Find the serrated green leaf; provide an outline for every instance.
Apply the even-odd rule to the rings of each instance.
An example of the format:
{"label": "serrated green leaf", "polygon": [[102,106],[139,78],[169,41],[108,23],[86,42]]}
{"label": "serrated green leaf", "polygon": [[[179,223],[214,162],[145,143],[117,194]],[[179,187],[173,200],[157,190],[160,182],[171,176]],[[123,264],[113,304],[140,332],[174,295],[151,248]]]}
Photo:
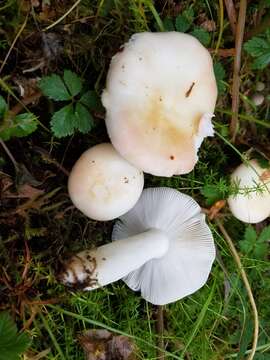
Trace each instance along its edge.
{"label": "serrated green leaf", "polygon": [[25,333],[18,333],[17,328],[11,317],[5,311],[0,314],[0,360],[19,360],[22,353],[26,351],[30,344],[30,341],[28,337]]}
{"label": "serrated green leaf", "polygon": [[210,44],[211,38],[209,33],[203,29],[201,28],[196,28],[191,32],[191,36],[192,35],[198,39],[201,43],[203,45],[206,47]]}
{"label": "serrated green leaf", "polygon": [[264,228],[261,232],[258,238],[258,242],[260,243],[264,242],[268,242],[270,239],[270,226],[268,226]]}
{"label": "serrated green leaf", "polygon": [[8,109],[7,103],[6,102],[4,98],[0,95],[0,118],[3,118],[5,114]]}
{"label": "serrated green leaf", "polygon": [[180,15],[176,17],[175,24],[176,30],[179,32],[184,32],[188,31],[191,25],[191,23],[185,16],[181,15]]}
{"label": "serrated green leaf", "polygon": [[207,184],[206,186],[205,184],[201,190],[202,195],[204,195],[206,199],[206,203],[207,205],[211,205],[215,203],[217,201],[223,198],[223,194],[220,190],[219,185],[215,185]]}
{"label": "serrated green leaf", "polygon": [[173,21],[170,17],[166,17],[163,21],[163,24],[165,31],[175,31],[175,29]]}
{"label": "serrated green leaf", "polygon": [[75,126],[80,132],[85,133],[86,133],[90,131],[94,124],[94,123],[93,119],[91,115],[84,105],[77,103],[75,108],[76,124]]}
{"label": "serrated green leaf", "polygon": [[220,62],[218,62],[214,64],[214,71],[216,79],[218,89],[218,93],[221,94],[225,92],[226,88],[226,87],[223,81],[225,77],[225,70],[223,66]]}
{"label": "serrated green leaf", "polygon": [[80,92],[82,88],[82,82],[79,76],[73,72],[69,70],[65,70],[64,73],[64,81],[70,93],[73,97],[80,93]]}
{"label": "serrated green leaf", "polygon": [[264,39],[260,37],[254,37],[248,41],[244,44],[244,50],[249,54],[254,57],[257,57],[262,55],[266,53],[264,52],[270,50],[270,44]]}
{"label": "serrated green leaf", "polygon": [[264,69],[266,66],[270,64],[270,47],[268,53],[262,55],[256,58],[253,63],[252,68],[255,69]]}
{"label": "serrated green leaf", "polygon": [[83,94],[79,101],[80,102],[84,105],[91,110],[103,112],[104,110],[100,98],[95,91],[91,90]]}
{"label": "serrated green leaf", "polygon": [[257,234],[254,228],[250,225],[246,227],[244,235],[244,240],[251,243],[255,243],[257,238]]}
{"label": "serrated green leaf", "polygon": [[257,243],[254,249],[254,254],[253,256],[257,259],[261,259],[261,260],[265,258],[265,257],[268,253],[268,244],[266,243]]}
{"label": "serrated green leaf", "polygon": [[72,135],[74,132],[76,122],[76,118],[73,112],[73,108],[72,104],[69,104],[53,114],[51,121],[51,128],[53,132],[54,136],[58,137],[59,138],[64,137],[70,135]]}
{"label": "serrated green leaf", "polygon": [[0,132],[0,138],[5,141],[9,140],[12,137],[23,137],[28,135],[32,133],[36,130],[38,125],[36,116],[34,114],[30,113],[25,113],[17,115],[13,118],[9,119],[5,124],[3,129]]}
{"label": "serrated green leaf", "polygon": [[190,9],[185,10],[182,14],[176,17],[175,24],[176,30],[180,32],[185,32],[189,30],[192,24],[194,17],[194,12],[192,8],[188,8]]}
{"label": "serrated green leaf", "polygon": [[43,94],[51,99],[55,100],[56,101],[63,101],[70,100],[72,96],[71,96],[66,87],[63,81],[59,75],[53,74],[52,75],[44,77],[39,81],[39,86]]}

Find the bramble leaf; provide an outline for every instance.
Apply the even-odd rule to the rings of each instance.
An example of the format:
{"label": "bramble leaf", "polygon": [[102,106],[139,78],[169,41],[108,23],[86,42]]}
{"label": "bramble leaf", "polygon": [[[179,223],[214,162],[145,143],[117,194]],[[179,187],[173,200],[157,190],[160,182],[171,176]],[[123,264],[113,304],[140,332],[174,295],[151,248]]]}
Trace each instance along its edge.
{"label": "bramble leaf", "polygon": [[12,137],[23,137],[28,135],[35,131],[37,128],[38,122],[37,124],[37,119],[35,115],[31,113],[24,113],[18,115],[13,118],[11,118],[6,121],[2,130],[0,130],[0,138],[5,141],[9,140]]}
{"label": "bramble leaf", "polygon": [[188,8],[190,9],[185,10],[182,14],[176,17],[175,24],[176,30],[180,32],[185,32],[189,30],[192,24],[194,17],[194,12],[192,8]]}
{"label": "bramble leaf", "polygon": [[223,66],[220,62],[218,62],[214,64],[214,71],[216,79],[218,89],[218,93],[221,94],[225,92],[226,88],[226,87],[223,81],[225,77],[225,70]]}
{"label": "bramble leaf", "polygon": [[61,101],[70,100],[72,96],[71,96],[66,87],[63,81],[59,75],[53,74],[52,75],[44,77],[39,81],[39,86],[43,94],[49,98],[54,100],[57,101]]}
{"label": "bramble leaf", "polygon": [[192,35],[198,39],[201,43],[202,45],[207,46],[210,44],[211,38],[209,33],[208,32],[201,28],[196,28],[191,32],[191,36]]}
{"label": "bramble leaf", "polygon": [[76,118],[76,122],[75,126],[80,132],[85,133],[89,132],[93,126],[95,124],[91,115],[84,105],[77,103],[76,105],[75,114]]}
{"label": "bramble leaf", "polygon": [[73,72],[69,70],[65,70],[64,73],[64,81],[70,93],[73,97],[75,96],[81,91],[82,87],[82,82],[79,76]]}
{"label": "bramble leaf", "polygon": [[262,69],[266,67],[266,66],[270,64],[270,43],[269,34],[267,31],[265,34],[257,37],[254,37],[245,43],[244,46],[245,51],[253,57],[255,58],[254,63],[253,61],[252,68],[255,69]]}
{"label": "bramble leaf", "polygon": [[26,351],[30,344],[30,341],[28,337],[25,333],[18,333],[17,328],[11,317],[6,312],[2,312],[0,315],[0,360],[19,360],[22,353]]}
{"label": "bramble leaf", "polygon": [[100,111],[100,112],[104,111],[100,98],[94,90],[90,90],[83,94],[79,101],[80,102],[91,110]]}
{"label": "bramble leaf", "polygon": [[58,111],[53,114],[51,121],[51,128],[55,136],[59,138],[74,134],[74,132],[76,119],[73,112],[73,108],[72,104],[68,104],[70,105],[65,106]]}

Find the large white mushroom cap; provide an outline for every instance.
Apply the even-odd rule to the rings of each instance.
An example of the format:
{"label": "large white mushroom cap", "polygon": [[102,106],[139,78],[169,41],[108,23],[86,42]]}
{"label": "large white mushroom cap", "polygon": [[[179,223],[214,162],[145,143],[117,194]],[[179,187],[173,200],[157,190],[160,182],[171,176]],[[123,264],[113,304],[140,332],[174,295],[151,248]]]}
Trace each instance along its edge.
{"label": "large white mushroom cap", "polygon": [[68,189],[70,197],[75,206],[83,212],[87,216],[93,219],[102,221],[115,219],[130,210],[135,204],[139,198],[143,189],[144,179],[143,172],[137,169],[118,154],[111,144],[107,143],[103,143],[95,146],[84,152],[75,164],[70,174],[68,182]]}
{"label": "large white mushroom cap", "polygon": [[210,55],[197,39],[187,34],[175,32],[153,33],[146,32],[133,35],[129,42],[125,44],[121,52],[117,53],[112,59],[107,78],[106,88],[102,96],[102,101],[107,111],[106,116],[107,129],[112,142],[121,155],[137,167],[148,173],[160,176],[169,176],[187,173],[193,169],[197,161],[197,151],[204,137],[213,135],[213,130],[211,122],[217,95],[217,88]]}
{"label": "large white mushroom cap", "polygon": [[231,195],[228,199],[229,208],[235,217],[244,222],[249,223],[258,223],[270,216],[270,170],[261,167],[256,160],[250,160],[248,164],[242,164],[235,169],[231,176],[231,180],[239,186],[239,193],[235,195]]}
{"label": "large white mushroom cap", "polygon": [[[171,188],[151,188],[144,190],[141,197],[133,209],[121,217],[114,227],[112,238],[114,240],[124,239],[146,231],[150,229],[156,229],[167,235],[169,245],[163,255],[149,260],[136,270],[131,272],[123,279],[130,288],[136,291],[140,290],[143,298],[156,305],[163,305],[180,299],[195,292],[205,284],[209,275],[215,256],[215,248],[212,235],[199,206],[191,197]],[[160,240],[157,236],[154,247],[158,248]]]}

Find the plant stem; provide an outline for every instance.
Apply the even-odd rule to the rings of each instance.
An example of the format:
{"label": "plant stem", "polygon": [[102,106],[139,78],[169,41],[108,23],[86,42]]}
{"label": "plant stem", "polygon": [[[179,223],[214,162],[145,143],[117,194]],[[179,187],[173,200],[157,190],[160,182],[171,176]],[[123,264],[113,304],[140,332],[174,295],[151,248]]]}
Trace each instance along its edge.
{"label": "plant stem", "polygon": [[158,345],[157,354],[157,358],[160,360],[165,360],[165,356],[164,351],[159,350],[161,349],[164,349],[164,341],[163,337],[164,331],[164,317],[163,306],[158,305],[157,308],[157,314],[156,329],[158,336],[157,347]]}
{"label": "plant stem", "polygon": [[243,39],[244,35],[245,23],[247,4],[247,0],[240,0],[240,6],[238,20],[236,30],[235,44],[236,54],[234,60],[233,74],[232,97],[232,110],[233,114],[231,119],[230,128],[231,138],[234,143],[236,136],[238,128],[238,122],[239,100],[240,78],[239,74],[241,67],[241,55]]}
{"label": "plant stem", "polygon": [[14,166],[16,173],[19,169],[18,165],[17,163],[11,152],[10,152],[8,148],[2,139],[0,139],[0,143],[4,149],[6,153],[10,159]]}
{"label": "plant stem", "polygon": [[247,292],[251,307],[253,311],[254,323],[253,342],[251,351],[248,357],[248,360],[252,360],[254,357],[256,351],[258,339],[259,329],[259,322],[257,309],[256,305],[250,284],[245,271],[241,262],[241,260],[239,256],[231,238],[222,224],[219,219],[216,219],[215,221],[218,227],[223,235],[229,246],[231,252],[233,256],[240,273]]}

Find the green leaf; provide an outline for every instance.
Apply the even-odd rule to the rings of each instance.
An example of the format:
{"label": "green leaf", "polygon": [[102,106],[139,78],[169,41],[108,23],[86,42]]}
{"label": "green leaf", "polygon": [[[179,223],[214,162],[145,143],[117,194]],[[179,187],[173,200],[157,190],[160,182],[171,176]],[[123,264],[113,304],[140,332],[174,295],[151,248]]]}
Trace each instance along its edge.
{"label": "green leaf", "polygon": [[6,102],[4,98],[0,95],[0,118],[3,118],[5,114],[8,109],[7,103]]}
{"label": "green leaf", "polygon": [[218,62],[214,64],[214,71],[216,79],[218,90],[219,95],[225,92],[226,88],[226,87],[223,81],[226,75],[225,70],[223,66],[220,62]]}
{"label": "green leaf", "polygon": [[270,240],[270,225],[266,227],[261,231],[261,232],[258,238],[258,242],[260,243],[267,242]]}
{"label": "green leaf", "polygon": [[104,111],[100,98],[95,91],[91,90],[83,94],[79,101],[80,102],[91,110],[102,112]]}
{"label": "green leaf", "polygon": [[75,125],[78,130],[83,133],[86,133],[90,131],[94,124],[94,123],[93,119],[91,115],[84,105],[78,103],[77,102],[75,111],[76,121],[76,125]]}
{"label": "green leaf", "polygon": [[265,50],[270,50],[270,44],[264,39],[260,37],[254,37],[248,41],[244,44],[244,50],[249,54],[254,57],[257,57],[262,55],[265,54]]}
{"label": "green leaf", "polygon": [[269,47],[269,52],[258,57],[253,63],[252,68],[255,69],[264,69],[269,63],[270,65],[270,49]]}
{"label": "green leaf", "polygon": [[44,77],[39,81],[39,86],[43,94],[49,98],[54,100],[57,101],[61,101],[70,100],[72,96],[69,93],[63,81],[59,75],[53,74],[52,75]]}
{"label": "green leaf", "polygon": [[28,135],[35,131],[37,128],[38,122],[37,124],[37,119],[35,115],[31,113],[22,113],[24,114],[20,114],[13,118],[8,119],[5,123],[4,127],[0,132],[0,138],[5,141],[9,140],[12,137],[23,137]]}
{"label": "green leaf", "polygon": [[175,31],[173,20],[169,17],[167,17],[163,20],[163,24],[165,31]]}
{"label": "green leaf", "polygon": [[203,196],[205,196],[206,200],[206,204],[210,206],[211,205],[215,203],[217,201],[224,198],[224,194],[223,193],[220,189],[219,184],[215,185],[209,184],[206,185],[205,184],[201,190],[200,190]]}
{"label": "green leaf", "polygon": [[261,260],[265,258],[265,257],[268,253],[268,244],[266,243],[257,243],[254,249],[254,257],[257,259],[261,259]]}
{"label": "green leaf", "polygon": [[64,137],[70,135],[72,135],[74,132],[76,122],[76,118],[73,112],[73,108],[72,104],[69,104],[53,114],[51,121],[51,128],[53,132],[54,136],[58,137],[59,138]]}
{"label": "green leaf", "polygon": [[255,58],[254,63],[253,61],[252,68],[255,69],[261,69],[265,68],[269,63],[270,65],[270,44],[269,31],[266,31],[263,35],[256,37],[254,37],[245,43],[244,46],[245,51],[253,57]]}
{"label": "green leaf", "polygon": [[182,15],[180,15],[176,17],[175,24],[176,30],[179,32],[185,32],[190,29],[191,24],[188,19],[184,16]]}
{"label": "green leaf", "polygon": [[82,87],[82,82],[79,76],[71,71],[69,70],[65,70],[64,73],[64,81],[70,93],[73,97],[75,96],[81,91]]}
{"label": "green leaf", "polygon": [[176,30],[180,32],[185,32],[189,30],[191,26],[194,19],[194,12],[192,8],[188,8],[190,9],[185,10],[182,14],[176,17],[175,24]]}
{"label": "green leaf", "polygon": [[201,43],[203,45],[206,47],[210,44],[211,38],[209,33],[203,29],[201,28],[196,28],[191,32],[191,36],[192,35],[198,39]]}
{"label": "green leaf", "polygon": [[251,253],[256,243],[257,238],[257,234],[254,228],[250,225],[246,227],[244,236],[244,240],[241,240],[239,243],[241,251],[245,254],[247,254]]}
{"label": "green leaf", "polygon": [[17,328],[15,324],[9,314],[5,312],[1,312],[0,315],[0,360],[19,360],[22,353],[26,351],[30,344],[30,341],[28,337],[25,333],[18,333]]}

